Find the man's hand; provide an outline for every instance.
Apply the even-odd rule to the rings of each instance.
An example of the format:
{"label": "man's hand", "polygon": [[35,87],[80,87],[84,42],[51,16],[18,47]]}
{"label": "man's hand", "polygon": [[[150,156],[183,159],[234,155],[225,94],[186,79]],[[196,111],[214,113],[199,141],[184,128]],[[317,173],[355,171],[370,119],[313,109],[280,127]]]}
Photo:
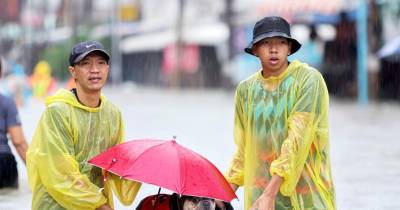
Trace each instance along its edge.
{"label": "man's hand", "polygon": [[275,175],[273,175],[270,182],[269,183],[264,191],[261,195],[254,203],[250,210],[275,210],[275,203],[276,195],[278,194],[283,178],[279,176]]}
{"label": "man's hand", "polygon": [[249,209],[252,210],[275,210],[275,200],[276,196],[269,195],[265,193],[263,193],[255,202],[251,208]]}
{"label": "man's hand", "polygon": [[97,208],[95,209],[97,210],[113,210],[111,207],[105,204],[101,206]]}

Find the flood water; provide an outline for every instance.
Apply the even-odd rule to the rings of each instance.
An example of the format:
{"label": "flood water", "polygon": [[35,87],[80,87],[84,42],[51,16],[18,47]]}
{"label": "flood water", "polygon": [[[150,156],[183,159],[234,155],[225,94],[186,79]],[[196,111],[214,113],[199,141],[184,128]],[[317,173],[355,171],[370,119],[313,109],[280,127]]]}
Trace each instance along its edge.
{"label": "flood water", "polygon": [[[373,103],[365,107],[358,106],[355,102],[338,100],[331,97],[330,116],[330,134],[332,169],[336,188],[338,209],[348,210],[359,209],[400,209],[400,187],[400,145],[399,141],[400,115],[400,103]],[[176,135],[179,143],[203,155],[216,165],[221,171],[225,171],[229,165],[230,159],[235,149],[232,138],[233,112],[233,90],[167,90],[143,88],[137,88],[133,86],[122,86],[105,89],[104,94],[121,109],[126,125],[126,139],[154,138],[161,139],[169,139]],[[18,166],[20,174],[20,190],[0,190],[0,210],[23,210],[30,209],[31,193],[28,187],[25,167],[18,157]],[[31,100],[28,105],[20,109],[21,116],[26,137],[30,141],[44,106],[42,102]],[[145,196],[157,193],[157,187],[144,184],[135,202],[130,206],[126,207],[117,202],[115,209],[135,209],[139,200]],[[241,189],[237,193],[240,199],[232,202],[235,209],[243,209],[243,193]]]}

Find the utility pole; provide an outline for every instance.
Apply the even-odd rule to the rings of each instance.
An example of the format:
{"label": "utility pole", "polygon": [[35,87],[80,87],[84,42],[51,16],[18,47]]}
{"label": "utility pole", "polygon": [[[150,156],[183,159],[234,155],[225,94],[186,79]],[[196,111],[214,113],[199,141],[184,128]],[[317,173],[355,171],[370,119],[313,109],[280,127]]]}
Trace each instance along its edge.
{"label": "utility pole", "polygon": [[[25,43],[29,43],[24,47],[23,57],[24,55],[24,63],[27,68],[28,66],[26,73],[30,74],[31,73],[33,68],[31,68],[33,65],[32,57],[34,42],[34,28],[30,23],[28,26],[24,26],[23,28],[24,32]],[[27,12],[29,16],[33,13],[32,4],[32,0],[27,0],[26,5],[27,8],[26,8],[25,12]]]}
{"label": "utility pole", "polygon": [[358,69],[357,73],[358,93],[358,100],[359,104],[364,105],[368,105],[368,73],[367,69],[368,51],[368,34],[367,25],[368,9],[368,5],[367,0],[359,0],[359,7],[357,13],[357,59],[358,63],[357,67]]}
{"label": "utility pole", "polygon": [[111,81],[113,85],[119,84],[122,80],[122,66],[121,64],[122,60],[120,50],[120,45],[119,22],[118,12],[119,8],[119,0],[114,0],[112,4],[111,27],[110,26],[111,44]]}
{"label": "utility pole", "polygon": [[[225,65],[228,65],[228,69],[231,64],[232,64],[235,54],[235,50],[234,23],[234,15],[233,6],[234,0],[225,0],[225,8],[224,21],[226,24],[229,30],[228,39],[226,42],[227,46],[226,51],[227,49],[227,59],[228,60],[224,61]],[[222,80],[222,86],[226,88],[230,87],[232,82],[231,81],[228,77],[223,77]]]}
{"label": "utility pole", "polygon": [[183,49],[184,45],[183,36],[184,16],[184,14],[185,0],[179,0],[178,7],[178,12],[176,28],[177,39],[176,42],[176,62],[175,71],[172,76],[172,80],[173,86],[180,88],[182,84],[182,73],[181,64],[180,66],[183,55]]}
{"label": "utility pole", "polygon": [[69,12],[71,20],[72,36],[72,41],[73,45],[78,42],[78,31],[80,16],[81,14],[78,6],[77,3],[80,3],[73,0],[69,1],[67,1],[69,5]]}
{"label": "utility pole", "polygon": [[231,61],[232,61],[235,53],[234,50],[234,34],[233,15],[233,0],[225,0],[226,6],[225,20],[229,30],[228,45],[228,60]]}

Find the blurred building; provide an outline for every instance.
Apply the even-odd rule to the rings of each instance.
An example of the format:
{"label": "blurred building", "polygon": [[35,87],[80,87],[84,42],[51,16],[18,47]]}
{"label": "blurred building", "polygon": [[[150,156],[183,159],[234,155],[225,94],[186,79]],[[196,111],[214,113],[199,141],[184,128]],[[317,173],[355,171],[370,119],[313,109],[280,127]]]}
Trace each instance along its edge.
{"label": "blurred building", "polygon": [[[136,32],[121,39],[120,47],[123,58],[123,78],[141,84],[176,86],[198,86],[215,87],[220,85],[221,81],[221,64],[229,33],[228,29],[223,19],[223,15],[225,11],[225,6],[223,1],[174,0],[164,1],[149,0],[141,2],[140,7],[141,19],[137,23]],[[173,62],[176,65],[165,65]],[[187,56],[188,53],[193,56]]]}
{"label": "blurred building", "polygon": [[399,70],[400,64],[400,0],[380,0],[375,2],[375,14],[375,19],[372,19],[371,32],[379,35],[375,41],[371,44],[373,48],[373,52],[378,56],[380,65],[378,76],[378,81],[376,82],[377,96],[382,99],[400,100],[400,74]]}
{"label": "blurred building", "polygon": [[1,28],[0,33],[0,42],[1,40],[0,49],[0,53],[3,54],[13,48],[13,43],[16,38],[21,34],[22,29],[20,23],[20,16],[23,5],[25,1],[19,0],[0,0],[0,24]]}

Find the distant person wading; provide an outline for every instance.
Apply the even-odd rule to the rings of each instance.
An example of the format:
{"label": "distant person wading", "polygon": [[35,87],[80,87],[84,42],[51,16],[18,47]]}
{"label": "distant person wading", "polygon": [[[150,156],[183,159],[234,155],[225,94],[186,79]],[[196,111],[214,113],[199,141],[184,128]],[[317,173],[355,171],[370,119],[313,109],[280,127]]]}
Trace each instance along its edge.
{"label": "distant person wading", "polygon": [[[5,188],[18,188],[18,178],[17,163],[15,158],[8,143],[8,135],[10,136],[13,144],[18,154],[24,163],[26,159],[26,153],[28,146],[24,136],[20,118],[15,101],[11,98],[0,94],[0,189]],[[2,72],[2,64],[0,58],[0,79]]]}

